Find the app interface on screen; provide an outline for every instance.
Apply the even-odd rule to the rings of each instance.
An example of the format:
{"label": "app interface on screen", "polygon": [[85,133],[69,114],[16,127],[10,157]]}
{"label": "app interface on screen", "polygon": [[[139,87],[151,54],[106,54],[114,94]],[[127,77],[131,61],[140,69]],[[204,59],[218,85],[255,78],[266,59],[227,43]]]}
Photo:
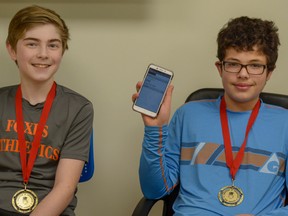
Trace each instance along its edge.
{"label": "app interface on screen", "polygon": [[144,82],[140,93],[139,97],[136,102],[136,105],[151,111],[153,112],[157,112],[160,103],[163,95],[169,82],[170,75],[157,71],[153,69],[150,69]]}

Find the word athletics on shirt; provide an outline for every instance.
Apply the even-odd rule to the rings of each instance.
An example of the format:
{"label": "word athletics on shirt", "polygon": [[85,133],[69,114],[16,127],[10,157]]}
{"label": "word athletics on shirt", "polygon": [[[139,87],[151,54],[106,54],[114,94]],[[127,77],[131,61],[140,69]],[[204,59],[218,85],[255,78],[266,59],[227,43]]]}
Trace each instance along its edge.
{"label": "word athletics on shirt", "polygon": [[[60,159],[59,158],[60,151],[58,148],[40,143],[40,145],[38,151],[38,157],[46,158],[52,160],[56,161]],[[18,140],[16,139],[4,138],[0,138],[0,152],[14,152],[19,153],[20,151],[20,144]],[[31,136],[34,136],[36,132],[38,123],[24,122],[24,133]],[[7,122],[7,126],[5,130],[6,133],[12,132],[16,132],[17,134],[17,124],[15,120],[8,120]],[[32,147],[32,142],[28,141],[26,141],[26,149],[28,154],[29,154]],[[46,124],[42,133],[42,137],[44,138],[48,136],[48,127]]]}

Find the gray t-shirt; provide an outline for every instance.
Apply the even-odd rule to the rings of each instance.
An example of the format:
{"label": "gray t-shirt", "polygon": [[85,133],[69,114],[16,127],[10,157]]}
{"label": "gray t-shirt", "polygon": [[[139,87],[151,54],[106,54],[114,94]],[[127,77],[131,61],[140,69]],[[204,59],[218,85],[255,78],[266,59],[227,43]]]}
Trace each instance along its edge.
{"label": "gray t-shirt", "polygon": [[[73,91],[60,85],[57,85],[56,94],[50,113],[43,131],[37,157],[34,166],[32,170],[27,188],[35,192],[39,198],[39,202],[50,192],[54,184],[56,170],[58,163],[61,158],[69,158],[87,161],[89,153],[89,141],[92,130],[93,118],[93,106],[91,102],[84,97]],[[24,188],[20,158],[15,110],[15,95],[18,86],[11,86],[0,88],[0,208],[10,211],[16,212],[12,205],[12,196],[19,190]],[[36,130],[44,104],[31,105],[23,98],[23,109],[25,138],[27,142],[27,157],[29,157],[29,152]],[[74,210],[77,203],[77,199],[75,195],[73,199],[62,215],[75,215]]]}

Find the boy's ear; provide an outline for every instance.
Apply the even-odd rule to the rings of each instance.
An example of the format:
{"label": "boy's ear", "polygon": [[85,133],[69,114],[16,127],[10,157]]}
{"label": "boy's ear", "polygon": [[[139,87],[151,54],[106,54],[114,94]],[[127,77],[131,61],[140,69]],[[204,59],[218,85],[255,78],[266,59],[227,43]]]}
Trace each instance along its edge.
{"label": "boy's ear", "polygon": [[271,78],[273,70],[271,72],[270,70],[267,74],[266,81],[267,81]]}
{"label": "boy's ear", "polygon": [[11,43],[6,43],[6,48],[9,54],[11,59],[14,61],[18,60],[17,59],[16,56],[16,52],[10,44]]}
{"label": "boy's ear", "polygon": [[216,61],[215,64],[216,67],[220,76],[222,77],[222,66],[220,61]]}

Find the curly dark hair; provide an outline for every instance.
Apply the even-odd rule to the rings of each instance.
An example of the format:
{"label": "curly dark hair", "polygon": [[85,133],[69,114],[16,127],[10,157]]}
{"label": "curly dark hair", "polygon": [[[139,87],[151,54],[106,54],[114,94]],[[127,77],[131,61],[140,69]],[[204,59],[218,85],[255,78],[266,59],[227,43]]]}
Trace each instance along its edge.
{"label": "curly dark hair", "polygon": [[256,18],[250,18],[246,16],[242,16],[231,20],[222,28],[218,34],[217,41],[218,45],[217,56],[220,61],[223,61],[225,57],[227,49],[232,47],[239,51],[253,51],[254,46],[256,45],[259,52],[261,52],[266,56],[267,60],[267,65],[268,71],[273,71],[276,66],[276,62],[278,57],[278,47],[280,44],[280,40],[277,32],[278,30],[277,26],[271,21],[263,20]]}

